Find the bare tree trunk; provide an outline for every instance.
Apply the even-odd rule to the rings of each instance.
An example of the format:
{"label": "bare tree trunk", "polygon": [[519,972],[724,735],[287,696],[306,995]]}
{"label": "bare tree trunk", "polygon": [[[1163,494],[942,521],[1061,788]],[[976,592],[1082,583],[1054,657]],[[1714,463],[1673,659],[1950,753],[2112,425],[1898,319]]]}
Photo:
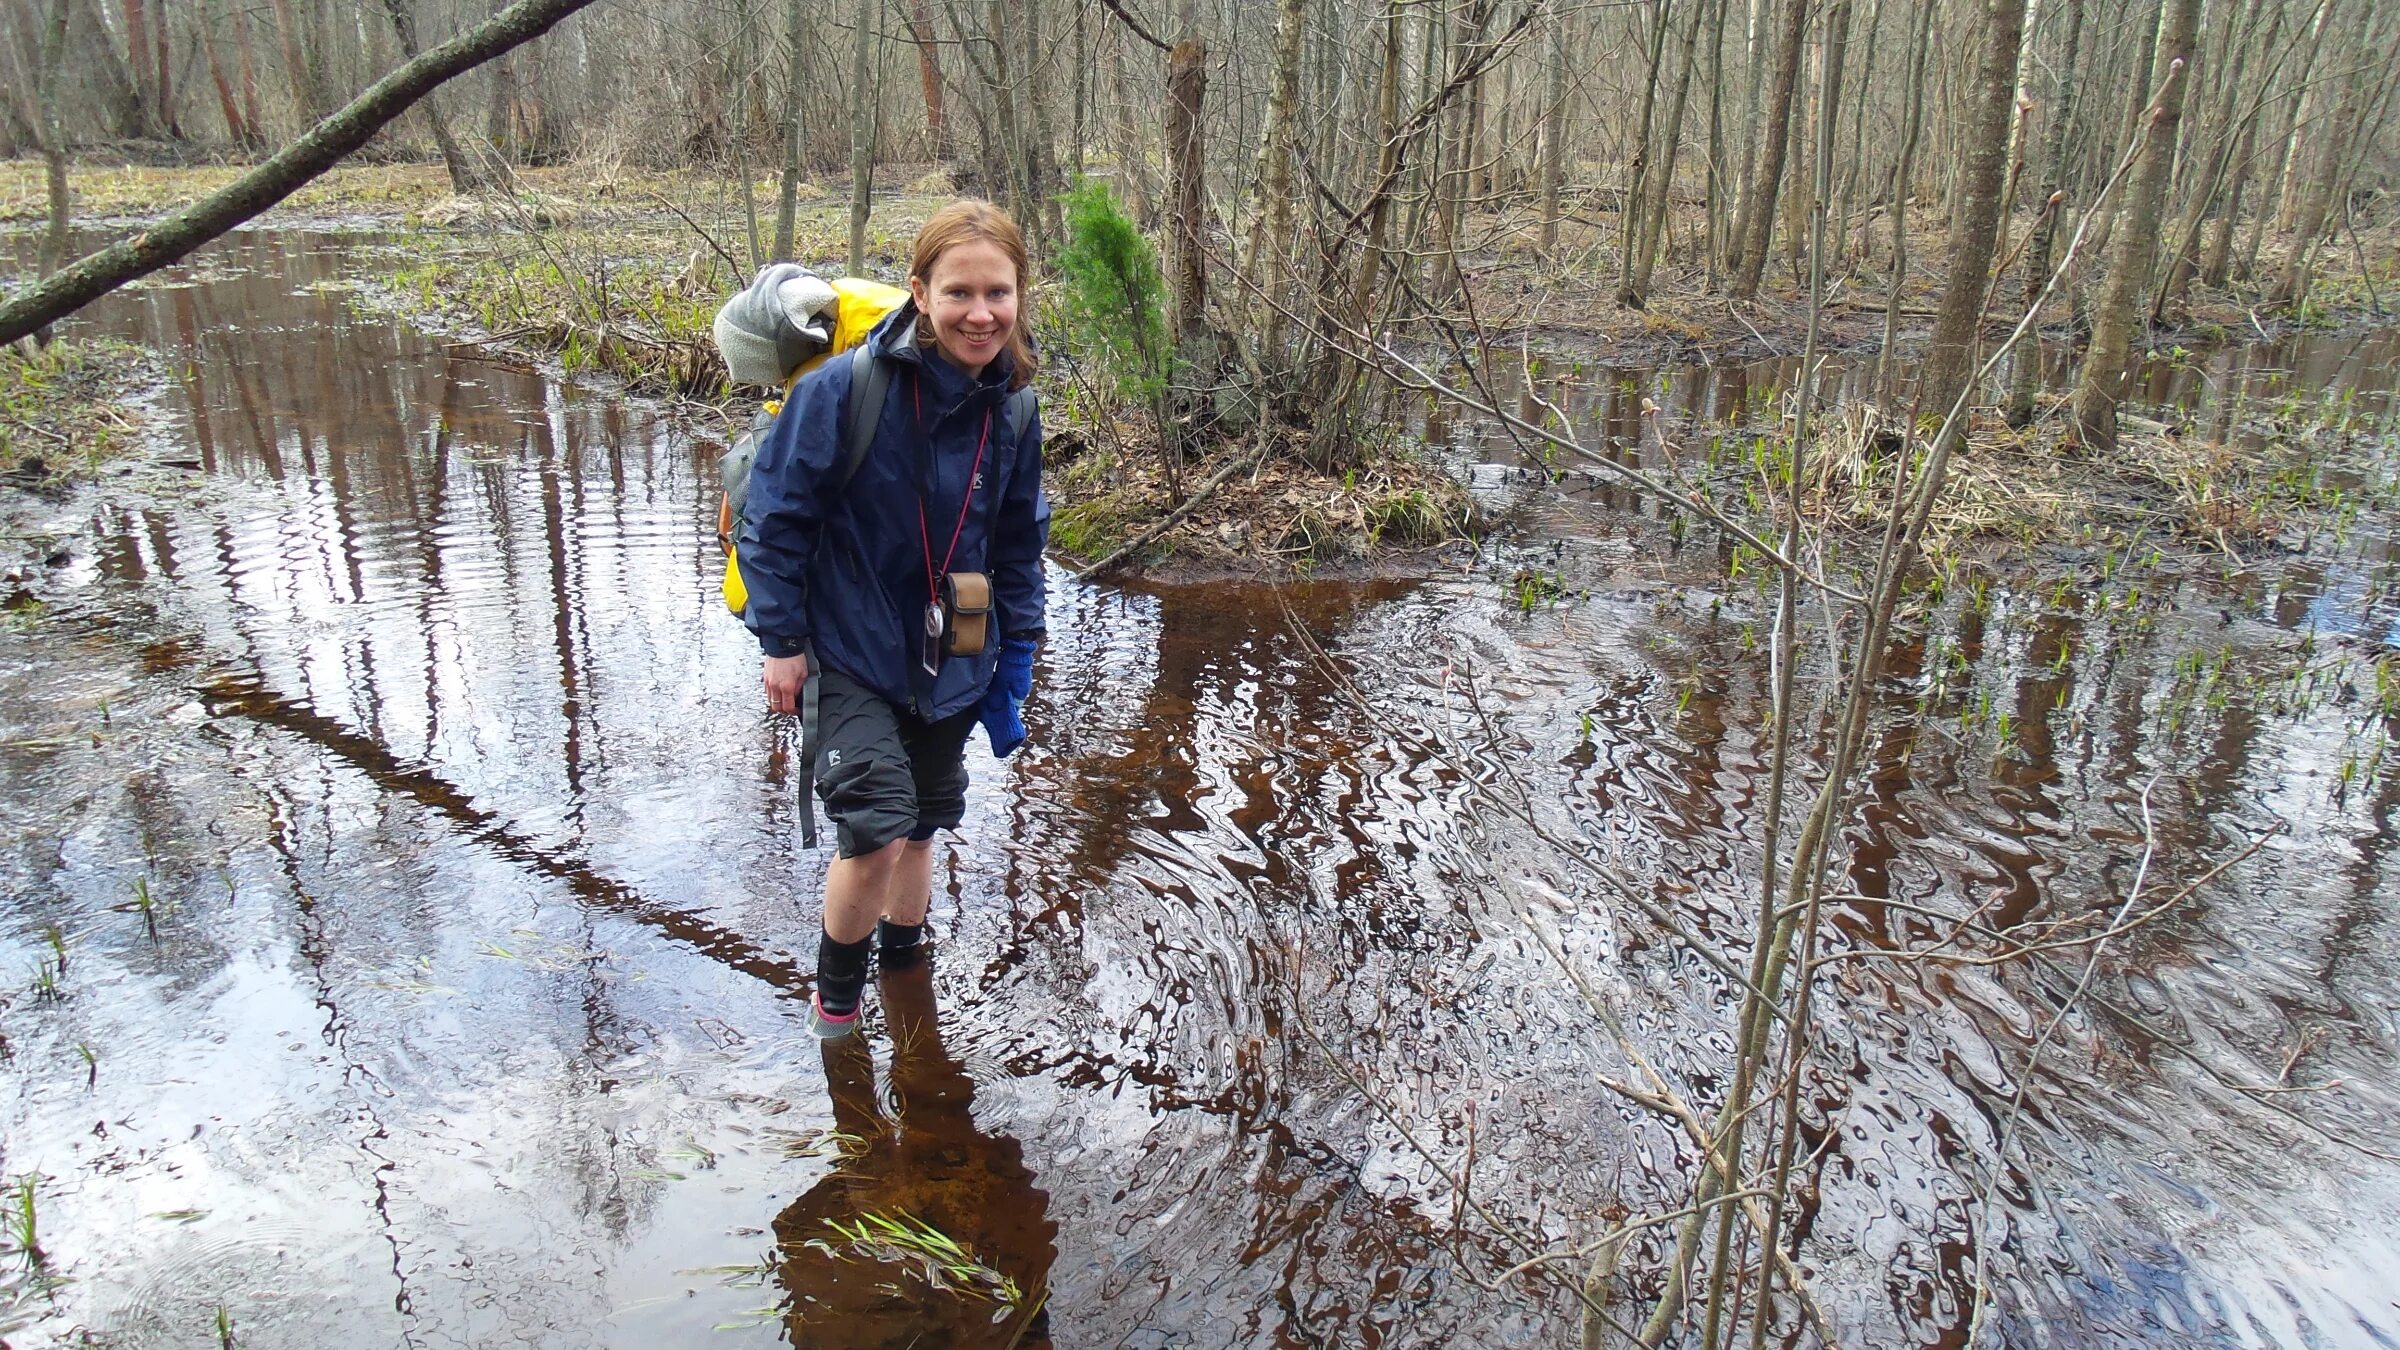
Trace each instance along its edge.
{"label": "bare tree trunk", "polygon": [[1479,201],[1489,196],[1492,186],[1489,158],[1485,155],[1486,99],[1486,78],[1479,75],[1469,84],[1463,112],[1463,133],[1460,139],[1460,169],[1463,176],[1459,185],[1460,198]]}
{"label": "bare tree trunk", "polygon": [[[429,93],[423,101],[426,116],[447,171],[454,193],[463,195],[479,191],[484,185],[482,176],[464,153],[452,133],[435,95]],[[411,0],[384,0],[384,5],[405,60],[414,62],[420,52]]]}
{"label": "bare tree trunk", "polygon": [[302,13],[301,57],[307,63],[309,79],[321,106],[331,106],[341,101],[341,90],[347,87],[341,82],[339,69],[327,60],[332,45],[328,39],[327,8],[331,0],[306,0]]}
{"label": "bare tree trunk", "polygon": [[267,130],[262,117],[256,78],[254,52],[249,30],[247,5],[236,3],[232,8],[243,113],[251,138],[248,149],[263,149],[268,142]]}
{"label": "bare tree trunk", "polygon": [[[2028,310],[2039,303],[2048,283],[2058,225],[2062,215],[2067,132],[2073,117],[2078,88],[2076,74],[2081,53],[2084,0],[2068,0],[2068,16],[2063,61],[2054,74],[2044,147],[2040,213],[2023,270],[2023,300]],[[2011,387],[2005,415],[2010,426],[2023,427],[2031,421],[2040,365],[2039,345],[2029,339],[2011,358]]]}
{"label": "bare tree trunk", "polygon": [[1876,73],[1881,23],[1887,5],[1884,0],[1876,0],[1870,15],[1869,29],[1862,49],[1863,59],[1855,95],[1857,111],[1853,117],[1848,157],[1829,227],[1833,250],[1833,261],[1846,264],[1851,254],[1850,225],[1865,164],[1865,131],[1870,118],[1874,79]]}
{"label": "bare tree trunk", "polygon": [[865,241],[870,212],[875,100],[866,94],[874,87],[871,77],[877,0],[858,0],[854,10],[855,35],[851,72],[851,194],[848,247],[848,270],[853,276],[863,272],[865,263]]}
{"label": "bare tree trunk", "polygon": [[1729,275],[1737,271],[1750,206],[1746,196],[1755,184],[1760,147],[1761,99],[1762,81],[1772,53],[1762,49],[1769,0],[1748,0],[1744,34],[1744,87],[1736,119],[1742,130],[1741,169],[1739,180],[1727,179],[1738,199],[1719,245],[1723,270]]}
{"label": "bare tree trunk", "polygon": [[1738,261],[1733,269],[1731,293],[1736,300],[1756,298],[1770,248],[1779,190],[1789,145],[1794,97],[1809,11],[1809,0],[1784,0],[1774,73],[1767,103],[1763,155],[1744,199],[1741,218],[1735,227]]}
{"label": "bare tree trunk", "polygon": [[551,162],[563,152],[563,118],[552,116],[550,64],[544,46],[537,45],[528,49],[519,80],[519,125],[516,139],[527,159],[533,162]]}
{"label": "bare tree trunk", "polygon": [[[1806,97],[1792,119],[1785,174],[1791,189],[1779,194],[1779,226],[1766,236],[1770,243],[1779,238],[1785,250],[1786,271],[1795,278],[1805,276],[1804,263],[1808,240],[1807,224],[1812,210],[1814,172],[1812,139],[1808,133],[1815,107]],[[1822,12],[1831,13],[1836,7],[1828,0]]]}
{"label": "bare tree trunk", "polygon": [[[1405,215],[1397,221],[1399,239],[1437,245],[1449,236],[1440,230],[1438,222],[1448,196],[1442,190],[1446,155],[1445,118],[1437,117],[1426,133],[1429,143],[1416,162],[1405,167],[1411,183]],[[1412,81],[1420,104],[1430,100],[1441,79],[1448,10],[1442,3],[1419,4],[1414,43],[1418,55]],[[1402,294],[1413,294],[1418,288],[1418,271],[1430,247],[1420,246],[1397,250],[1388,260]],[[1426,240],[1426,221],[1435,220],[1435,239]]]}
{"label": "bare tree trunk", "polygon": [[1295,137],[1306,0],[1278,0],[1269,105],[1256,175],[1259,195],[1250,257],[1244,269],[1266,299],[1256,307],[1262,364],[1272,372],[1284,367],[1284,309],[1290,304],[1294,238],[1293,142]]}
{"label": "bare tree trunk", "polygon": [[[1465,280],[1459,257],[1465,202],[1473,193],[1474,144],[1470,113],[1471,98],[1447,102],[1438,121],[1441,136],[1436,183],[1438,241],[1442,270],[1435,280],[1434,300],[1439,303],[1464,292]],[[1490,6],[1477,0],[1458,0],[1449,15],[1451,26],[1447,71],[1458,72],[1479,68],[1479,52],[1485,38]],[[1470,77],[1465,88],[1471,93],[1475,81]],[[1438,87],[1446,82],[1438,78],[1432,82]]]}
{"label": "bare tree trunk", "polygon": [[2174,156],[2200,0],[2163,0],[2162,29],[2154,59],[2159,91],[2150,108],[2147,131],[2128,192],[2120,233],[2102,293],[2095,304],[2093,336],[2074,400],[2072,439],[2090,453],[2103,454],[2113,450],[2141,289],[2147,284],[2156,255],[2163,194]]}
{"label": "bare tree trunk", "polygon": [[1554,254],[1557,248],[1565,161],[1566,105],[1566,58],[1565,15],[1553,15],[1550,42],[1545,63],[1545,111],[1541,143],[1541,171],[1542,183],[1540,251],[1546,256]]}
{"label": "bare tree trunk", "polygon": [[[905,16],[910,26],[912,43],[916,48],[921,89],[926,105],[928,129],[934,157],[948,163],[954,156],[951,130],[945,112],[941,74],[936,59],[936,46],[931,12],[926,0],[910,0]],[[794,58],[795,84],[799,67],[798,44],[800,0],[790,0],[793,6]]]}
{"label": "bare tree trunk", "polygon": [[1671,205],[1681,137],[1681,130],[1695,68],[1698,32],[1707,7],[1704,0],[1691,0],[1691,20],[1684,30],[1677,74],[1669,100],[1664,129],[1664,150],[1657,173],[1653,175],[1633,266],[1629,294],[1621,290],[1619,303],[1640,307],[1649,291]]}
{"label": "bare tree trunk", "polygon": [[[1354,271],[1346,275],[1329,266],[1319,290],[1319,307],[1349,327],[1366,328],[1385,262],[1393,186],[1401,175],[1402,134],[1399,104],[1405,33],[1401,0],[1384,0],[1384,35],[1378,97],[1374,188],[1365,206],[1364,237]],[[1316,420],[1309,453],[1312,463],[1329,466],[1345,439],[1349,403],[1360,379],[1359,365],[1339,348],[1327,343],[1320,349],[1317,378],[1312,387],[1315,405],[1326,410]]]}
{"label": "bare tree trunk", "polygon": [[[2027,142],[2034,104],[2026,85],[2028,64],[2035,59],[2039,26],[2042,20],[2042,0],[2025,0],[2019,51],[2012,80],[2008,141],[2004,159],[2005,177],[1998,210],[1998,233],[1993,255],[2000,267],[2012,256],[2013,223],[2028,158]],[[1987,314],[1992,296],[1996,293],[2000,279],[1995,273],[1987,286],[1984,309]]]}
{"label": "bare tree trunk", "polygon": [[289,0],[270,0],[288,80],[293,94],[295,108],[303,121],[316,121],[322,114],[322,96],[302,55],[301,42]]}
{"label": "bare tree trunk", "polygon": [[[2154,22],[2143,22],[2138,26],[2139,44],[2135,56],[2132,78],[2127,82],[2131,92],[2121,124],[2104,146],[2126,146],[2141,132],[2145,113],[2151,108],[2150,99],[2158,83],[2153,74],[2164,66],[2157,56],[2159,25]],[[2095,223],[2086,248],[2087,256],[2097,257],[2109,255],[2123,211],[2121,206],[2105,211]],[[2106,175],[2113,157],[2107,149],[2095,147],[2096,173]]]}
{"label": "bare tree trunk", "polygon": [[1194,31],[1188,31],[1168,54],[1166,78],[1166,132],[1170,186],[1168,213],[1171,224],[1170,281],[1174,299],[1173,313],[1174,337],[1180,349],[1199,338],[1205,328],[1205,293],[1203,199],[1204,165],[1201,117],[1206,87],[1206,42]]}
{"label": "bare tree trunk", "polygon": [[[2265,116],[2263,108],[2254,107],[2242,118],[2240,135],[2230,159],[2232,177],[2222,210],[2212,219],[2198,267],[2198,280],[2205,286],[2220,288],[2226,284],[2233,236],[2242,211],[2244,198],[2254,167],[2254,150],[2258,129]],[[2279,24],[2283,16],[2279,8],[2277,18]]]}
{"label": "bare tree trunk", "polygon": [[[768,261],[761,234],[754,178],[748,162],[754,112],[755,35],[750,0],[735,0],[735,35],[730,45],[724,80],[732,89],[732,113],[728,138],[743,215],[748,263],[753,275]],[[871,141],[877,86],[871,82],[853,88],[853,97],[867,107]]]}
{"label": "bare tree trunk", "polygon": [[197,24],[200,41],[211,79],[218,96],[220,111],[230,138],[238,144],[247,145],[252,142],[252,134],[245,125],[229,79],[220,61],[214,38],[212,17],[204,5]]}
{"label": "bare tree trunk", "polygon": [[2333,43],[2337,62],[2355,56],[2341,79],[2322,148],[2299,196],[2298,209],[2287,262],[2267,297],[2270,306],[2289,307],[2304,303],[2312,277],[2315,252],[2332,219],[2335,206],[2348,181],[2350,143],[2363,114],[2363,98],[2370,73],[2381,74],[2383,70],[2368,58],[2365,41],[2371,9],[2364,3],[2349,4],[2344,29]]}
{"label": "bare tree trunk", "polygon": [[1073,96],[1069,142],[1070,160],[1068,171],[1073,181],[1084,177],[1088,104],[1092,72],[1087,31],[1088,0],[1075,0],[1073,27]]}
{"label": "bare tree trunk", "polygon": [[155,109],[157,105],[151,81],[149,57],[150,45],[145,0],[123,0],[122,9],[125,24],[127,52],[137,99],[147,109]]}
{"label": "bare tree trunk", "polygon": [[[68,249],[71,205],[61,92],[66,38],[69,21],[69,0],[50,0],[42,33],[36,97],[39,144],[44,163],[47,200],[46,228],[39,255],[39,274],[47,280],[64,264]],[[48,322],[33,330],[35,343],[46,346],[52,339]],[[21,330],[0,338],[1,346],[23,335]]]}
{"label": "bare tree trunk", "polygon": [[1117,115],[1108,119],[1117,139],[1117,158],[1128,203],[1138,220],[1154,224],[1158,216],[1160,195],[1155,181],[1153,160],[1145,131],[1132,114],[1134,99],[1126,68],[1123,38],[1103,41],[1104,59]]}
{"label": "bare tree trunk", "polygon": [[1892,181],[1892,260],[1877,378],[1879,402],[1888,409],[1894,400],[1897,365],[1897,325],[1908,275],[1907,210],[1912,196],[1916,154],[1921,139],[1926,69],[1930,53],[1930,28],[1939,0],[1921,0],[1911,47],[1908,90],[1902,144]]}
{"label": "bare tree trunk", "polygon": [[1051,110],[1053,81],[1044,78],[1042,58],[1043,0],[1018,0],[1022,51],[1018,88],[1029,113],[1030,129],[1025,142],[1025,173],[1035,211],[1036,236],[1032,245],[1037,253],[1045,253],[1064,234]]}
{"label": "bare tree trunk", "polygon": [[1034,214],[1034,187],[1027,174],[1030,158],[1025,142],[1024,120],[1015,94],[1022,77],[1012,73],[1014,60],[1010,47],[1011,20],[1003,0],[990,0],[985,7],[984,43],[991,57],[984,78],[988,101],[987,115],[994,130],[998,161],[988,167],[1003,187],[1012,212],[1027,231],[1038,236],[1040,221]]}
{"label": "bare tree trunk", "polygon": [[[804,0],[786,0],[787,75],[783,113],[783,149],[772,259],[789,262],[794,257],[797,190],[802,177],[804,62],[806,29]],[[920,41],[920,55],[926,50]],[[938,131],[938,114],[934,119]]]}
{"label": "bare tree trunk", "polygon": [[[170,139],[181,139],[181,133],[174,94],[170,48],[170,23],[168,0],[157,0],[156,20],[152,32],[155,66],[156,111],[159,126]],[[138,72],[142,60],[137,53],[134,65]]]}
{"label": "bare tree trunk", "polygon": [[1702,250],[1705,267],[1705,288],[1712,293],[1721,288],[1726,214],[1722,200],[1726,181],[1723,162],[1726,148],[1723,124],[1723,54],[1728,0],[1715,0],[1714,19],[1711,25],[1710,88],[1707,164]]}
{"label": "bare tree trunk", "polygon": [[[491,63],[487,90],[488,100],[485,111],[484,138],[492,153],[505,163],[517,155],[517,81],[513,58],[504,57]],[[489,0],[490,12],[497,12],[504,0]]]}
{"label": "bare tree trunk", "polygon": [[[2258,2],[2249,7],[2250,23],[2228,40],[2232,58],[2212,122],[2214,143],[2173,236],[2174,247],[2168,258],[2165,278],[2158,288],[2149,314],[2152,324],[2165,323],[2169,309],[2181,302],[2197,269],[2203,223],[2218,200],[2224,174],[2237,144],[2234,129],[2241,92],[2240,87],[2258,20]],[[2270,31],[2266,44],[2271,47],[2280,30],[2281,10],[2278,6],[2275,26]],[[2194,150],[2209,137],[2195,137]]]}
{"label": "bare tree trunk", "polygon": [[2269,185],[2282,181],[2298,148],[2314,83],[2315,66],[2323,51],[2335,0],[2316,0],[2311,6],[2307,37],[2301,47],[2301,64],[2291,79],[2289,92],[2279,100],[2283,116],[2274,136],[2272,165],[2262,176],[2261,200],[2243,251],[2241,271],[2245,277],[2255,277],[2264,237],[2276,222],[2281,208],[2281,197],[2269,201],[2264,195]]}
{"label": "bare tree trunk", "polygon": [[1637,33],[1646,28],[1647,38],[1642,47],[1646,67],[1638,122],[1630,143],[1624,183],[1619,195],[1620,253],[1619,281],[1616,298],[1620,305],[1639,306],[1633,279],[1638,232],[1645,213],[1647,179],[1658,85],[1665,57],[1670,15],[1670,0],[1650,0],[1653,16],[1646,25],[1637,26]]}
{"label": "bare tree trunk", "polygon": [[2329,43],[2338,48],[2339,14],[2345,3],[2355,9],[2365,0],[2324,0],[2317,8],[2309,59],[2295,85],[2279,174],[2279,186],[2272,218],[2279,229],[2290,230],[2297,224],[2303,187],[2304,165],[2312,147],[2307,129],[2321,118],[2329,91],[2313,77],[2315,64]]}
{"label": "bare tree trunk", "polygon": [[1933,324],[1930,349],[1919,384],[1919,407],[1944,411],[1955,401],[1973,369],[2000,218],[2026,0],[1986,0],[1980,61],[1969,123],[1964,129],[1967,148],[1960,188],[1962,207],[1954,216],[1948,242],[1948,272]]}
{"label": "bare tree trunk", "polygon": [[[148,58],[145,50],[131,53],[130,59],[118,51],[110,37],[105,17],[97,0],[77,0],[70,8],[69,30],[61,59],[71,61],[78,42],[90,63],[89,72],[98,79],[97,94],[109,134],[130,140],[154,133],[155,128],[150,111],[145,106],[135,84],[136,73]],[[66,121],[76,125],[85,119],[69,111]],[[30,13],[38,13],[38,6],[28,8]]]}

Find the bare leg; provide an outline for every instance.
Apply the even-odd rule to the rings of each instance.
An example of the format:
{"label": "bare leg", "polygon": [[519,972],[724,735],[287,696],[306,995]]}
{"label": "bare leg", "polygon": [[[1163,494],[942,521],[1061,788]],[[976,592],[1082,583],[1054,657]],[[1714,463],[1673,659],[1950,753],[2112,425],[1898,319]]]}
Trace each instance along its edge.
{"label": "bare leg", "polygon": [[897,840],[869,854],[833,860],[826,880],[824,925],[827,935],[840,942],[854,942],[871,936],[879,916],[901,924],[922,924],[929,906],[932,871],[931,841]]}
{"label": "bare leg", "polygon": [[[884,913],[895,890],[898,874],[912,870],[903,860],[913,849],[908,841],[897,840],[871,853],[849,858],[837,857],[829,867],[825,889],[824,930],[835,942],[856,942],[871,937],[878,917]],[[927,860],[914,869],[919,879],[919,913],[925,902],[923,893],[930,880],[930,854],[919,853]]]}
{"label": "bare leg", "polygon": [[900,859],[893,868],[880,915],[896,924],[917,925],[924,922],[929,905],[933,863],[931,842],[910,840],[905,843]]}

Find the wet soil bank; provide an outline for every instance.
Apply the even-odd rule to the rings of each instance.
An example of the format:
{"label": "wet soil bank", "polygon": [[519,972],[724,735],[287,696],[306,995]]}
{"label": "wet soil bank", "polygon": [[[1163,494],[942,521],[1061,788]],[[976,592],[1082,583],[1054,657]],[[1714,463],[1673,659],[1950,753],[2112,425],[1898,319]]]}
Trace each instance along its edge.
{"label": "wet soil bank", "polygon": [[0,484],[37,491],[75,477],[96,473],[137,445],[147,402],[164,383],[164,373],[146,350],[124,342],[105,340],[69,340],[40,345],[19,342],[0,349]]}
{"label": "wet soil bank", "polygon": [[[1692,1161],[1679,1136],[1598,1083],[1625,1070],[1545,943],[1624,996],[1653,1059],[1697,1096],[1722,1088],[1729,987],[1624,902],[1628,886],[1739,961],[1758,885],[1766,600],[1701,533],[1678,549],[1650,506],[1447,429],[1480,498],[1538,536],[1400,581],[1092,587],[1054,571],[1054,613],[1018,758],[972,756],[969,824],[938,853],[934,966],[873,996],[866,1040],[822,1050],[799,1017],[820,862],[796,848],[786,727],[759,711],[754,647],[717,604],[712,444],[643,402],[455,353],[344,304],[345,239],[254,232],[94,311],[84,324],[170,353],[160,455],[199,464],[11,504],[13,531],[65,556],[27,579],[48,609],[0,636],[0,1178],[33,1198],[41,1260],[0,1251],[0,1332],[12,1344],[215,1345],[221,1318],[242,1345],[1561,1345],[1576,1313],[1547,1283],[1483,1284],[1525,1257],[1682,1204]],[[1803,1264],[1843,1344],[1956,1344],[1979,1255],[2008,1345],[2385,1345],[2399,1339],[2400,758],[2389,753],[2400,574],[2383,519],[2228,577],[2123,566],[1926,598],[1920,638],[1890,687],[1840,883],[1802,1209]],[[1938,914],[2095,921],[2115,913],[2137,878],[2168,907],[2117,947],[2032,1074],[2025,1065],[2080,967],[1901,960]],[[1516,809],[1610,867],[1605,878],[1524,831]],[[1993,1142],[2020,1092],[2027,1110],[2005,1161]],[[2249,863],[2209,869],[2273,829]]]}

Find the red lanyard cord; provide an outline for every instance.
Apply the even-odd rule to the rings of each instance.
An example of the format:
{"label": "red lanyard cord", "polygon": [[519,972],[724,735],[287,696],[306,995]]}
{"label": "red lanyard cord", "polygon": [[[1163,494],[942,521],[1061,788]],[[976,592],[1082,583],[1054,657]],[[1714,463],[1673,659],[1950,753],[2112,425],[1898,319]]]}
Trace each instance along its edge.
{"label": "red lanyard cord", "polygon": [[992,414],[987,410],[974,458],[962,497],[961,509],[938,574],[935,568],[930,547],[930,534],[926,519],[923,494],[919,496],[920,535],[923,546],[930,602],[939,602],[938,578],[948,574],[970,508],[991,428]]}

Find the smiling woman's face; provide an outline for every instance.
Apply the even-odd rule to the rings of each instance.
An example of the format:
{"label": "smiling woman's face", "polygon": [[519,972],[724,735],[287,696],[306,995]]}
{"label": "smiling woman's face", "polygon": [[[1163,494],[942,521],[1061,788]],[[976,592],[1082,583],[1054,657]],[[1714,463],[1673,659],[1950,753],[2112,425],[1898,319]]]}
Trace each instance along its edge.
{"label": "smiling woman's face", "polygon": [[1000,245],[984,240],[968,240],[944,250],[935,260],[930,277],[912,277],[909,282],[919,309],[929,321],[936,342],[948,359],[970,375],[978,375],[1004,348],[1017,322],[1018,281],[1014,264]]}

